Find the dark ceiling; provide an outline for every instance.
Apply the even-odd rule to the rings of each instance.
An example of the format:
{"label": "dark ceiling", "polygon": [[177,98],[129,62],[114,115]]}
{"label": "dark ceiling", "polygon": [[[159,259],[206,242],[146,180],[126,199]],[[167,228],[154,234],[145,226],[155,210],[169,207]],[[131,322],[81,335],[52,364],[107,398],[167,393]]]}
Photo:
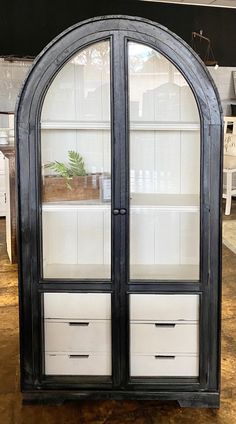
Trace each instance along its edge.
{"label": "dark ceiling", "polygon": [[154,20],[164,25],[177,34],[190,44],[191,40],[191,32],[202,29],[204,35],[211,38],[215,56],[221,66],[236,66],[236,56],[235,52],[236,38],[236,10],[195,6],[187,6],[130,0],[123,1],[117,0],[69,0],[65,1],[59,0],[2,0],[0,16],[0,56],[7,55],[12,55],[20,57],[27,56],[36,56],[52,38],[68,27],[79,21],[95,16],[109,14],[124,14],[140,16]]}

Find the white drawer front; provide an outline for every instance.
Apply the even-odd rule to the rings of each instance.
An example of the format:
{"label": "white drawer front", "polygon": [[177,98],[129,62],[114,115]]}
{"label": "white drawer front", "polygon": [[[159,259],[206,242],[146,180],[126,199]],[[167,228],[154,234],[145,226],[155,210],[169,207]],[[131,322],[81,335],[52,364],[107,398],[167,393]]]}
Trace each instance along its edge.
{"label": "white drawer front", "polygon": [[154,352],[163,353],[169,352],[182,353],[198,353],[198,324],[172,324],[164,325],[157,323],[131,323],[131,352],[134,353],[156,353]]}
{"label": "white drawer front", "polygon": [[186,355],[185,356],[168,354],[170,355],[167,357],[157,357],[153,355],[131,355],[131,376],[164,377],[164,376],[183,377],[197,377],[199,374],[199,359],[197,355]]}
{"label": "white drawer front", "polygon": [[63,353],[61,354],[46,353],[45,358],[45,374],[48,375],[102,375],[106,376],[111,375],[111,359],[110,355],[99,353],[78,354],[76,356],[74,352],[72,355]]}
{"label": "white drawer front", "polygon": [[171,321],[186,320],[197,321],[199,318],[199,295],[172,295],[138,294],[130,295],[130,302],[131,320],[135,320],[166,321]]}
{"label": "white drawer front", "polygon": [[90,319],[88,320],[97,319],[111,319],[111,294],[77,293],[44,293],[44,317],[47,318],[75,319],[83,319],[81,320]]}
{"label": "white drawer front", "polygon": [[45,320],[45,352],[73,352],[77,351],[84,352],[92,351],[93,352],[104,352],[109,353],[111,350],[111,320],[101,321],[85,321],[57,322],[50,320]]}

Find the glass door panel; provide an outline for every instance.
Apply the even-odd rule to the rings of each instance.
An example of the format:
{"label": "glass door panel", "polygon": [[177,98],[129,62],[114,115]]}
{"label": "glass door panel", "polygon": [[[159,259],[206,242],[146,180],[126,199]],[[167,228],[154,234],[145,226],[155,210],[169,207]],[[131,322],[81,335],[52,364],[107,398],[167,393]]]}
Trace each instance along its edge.
{"label": "glass door panel", "polygon": [[128,46],[129,74],[130,147],[130,280],[199,280],[199,237],[200,217],[199,213],[200,195],[200,126],[199,115],[195,99],[190,88],[184,78],[171,62],[159,53],[144,45],[129,41]]}
{"label": "glass door panel", "polygon": [[43,278],[102,279],[111,279],[111,147],[110,114],[110,46],[108,40],[91,45],[71,58],[58,73],[49,88],[44,101],[41,119],[41,152],[42,174],[42,228],[43,250]]}

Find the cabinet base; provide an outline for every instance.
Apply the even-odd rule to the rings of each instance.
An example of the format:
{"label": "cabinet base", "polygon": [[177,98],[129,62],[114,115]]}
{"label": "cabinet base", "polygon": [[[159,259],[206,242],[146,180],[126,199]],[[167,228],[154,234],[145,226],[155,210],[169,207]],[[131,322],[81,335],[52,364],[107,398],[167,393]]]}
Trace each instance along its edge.
{"label": "cabinet base", "polygon": [[177,401],[180,407],[197,408],[219,408],[220,404],[220,396],[218,392],[209,392],[205,393],[191,392],[155,392],[147,391],[143,392],[117,391],[75,391],[71,392],[61,391],[46,391],[28,392],[23,392],[23,404],[61,404],[69,400],[81,400],[85,399],[98,400],[146,400],[169,401]]}

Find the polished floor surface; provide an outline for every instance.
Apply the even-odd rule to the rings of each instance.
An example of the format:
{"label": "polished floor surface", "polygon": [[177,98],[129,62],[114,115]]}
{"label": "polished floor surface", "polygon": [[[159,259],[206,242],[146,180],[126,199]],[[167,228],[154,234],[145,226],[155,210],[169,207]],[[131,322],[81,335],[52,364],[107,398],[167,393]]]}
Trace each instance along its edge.
{"label": "polished floor surface", "polygon": [[[206,424],[210,423],[219,424],[236,424],[236,255],[223,246],[223,315],[222,338],[222,394],[220,410],[200,409],[181,409],[176,403],[160,403],[156,401],[89,401],[69,402],[62,405],[22,405],[19,387],[19,363],[18,320],[17,275],[17,267],[10,264],[6,253],[5,236],[5,220],[0,218],[0,424],[121,424],[125,423],[146,424]],[[225,219],[236,219],[236,202],[234,201],[232,215]]]}

